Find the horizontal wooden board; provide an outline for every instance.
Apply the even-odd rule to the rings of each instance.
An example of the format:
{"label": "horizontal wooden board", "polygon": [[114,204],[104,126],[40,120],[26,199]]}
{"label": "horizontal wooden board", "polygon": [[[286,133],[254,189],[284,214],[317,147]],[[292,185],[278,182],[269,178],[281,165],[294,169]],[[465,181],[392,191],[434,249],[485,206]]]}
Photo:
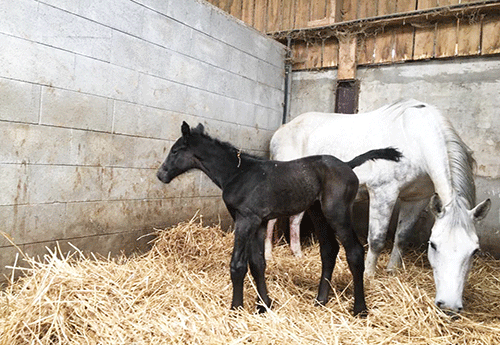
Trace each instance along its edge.
{"label": "horizontal wooden board", "polygon": [[338,64],[338,60],[339,44],[337,39],[335,38],[330,38],[332,39],[328,39],[323,42],[323,62],[322,67],[336,67]]}
{"label": "horizontal wooden board", "polygon": [[435,26],[422,27],[415,28],[413,59],[417,60],[422,59],[428,59],[434,57],[435,33]]}
{"label": "horizontal wooden board", "polygon": [[465,21],[461,20],[458,26],[458,43],[457,56],[467,56],[476,55],[480,53],[481,41],[481,22],[472,22],[468,20]]}
{"label": "horizontal wooden board", "polygon": [[322,67],[322,41],[316,41],[314,42],[308,42],[307,47],[307,52],[305,66],[306,69],[317,69]]}
{"label": "horizontal wooden board", "polygon": [[413,55],[414,32],[414,28],[410,25],[406,25],[395,29],[394,44],[394,52],[393,61],[396,62],[402,61],[411,60]]}
{"label": "horizontal wooden board", "polygon": [[441,58],[455,56],[457,51],[457,23],[458,22],[454,21],[450,23],[438,23],[436,31],[436,38],[435,57]]}
{"label": "horizontal wooden board", "polygon": [[485,55],[486,54],[495,54],[500,53],[500,15],[489,15],[483,20],[482,35],[482,45],[481,53]]}
{"label": "horizontal wooden board", "polygon": [[391,62],[393,53],[394,45],[394,31],[388,29],[387,31],[380,33],[375,36],[375,50],[374,63],[384,63]]}

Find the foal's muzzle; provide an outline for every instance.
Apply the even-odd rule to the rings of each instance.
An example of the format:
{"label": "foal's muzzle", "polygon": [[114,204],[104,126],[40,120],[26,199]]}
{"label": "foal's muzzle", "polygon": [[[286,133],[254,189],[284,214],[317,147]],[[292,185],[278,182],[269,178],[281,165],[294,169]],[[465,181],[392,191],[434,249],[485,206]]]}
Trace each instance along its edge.
{"label": "foal's muzzle", "polygon": [[164,170],[160,169],[157,172],[157,177],[161,182],[165,183],[169,183],[171,180],[172,179],[168,176],[168,172]]}

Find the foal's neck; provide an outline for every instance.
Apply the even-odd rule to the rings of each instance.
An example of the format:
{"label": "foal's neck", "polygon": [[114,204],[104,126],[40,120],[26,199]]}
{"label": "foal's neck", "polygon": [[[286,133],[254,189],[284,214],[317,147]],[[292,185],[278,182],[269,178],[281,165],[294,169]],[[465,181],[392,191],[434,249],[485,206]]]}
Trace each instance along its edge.
{"label": "foal's neck", "polygon": [[242,151],[228,145],[227,148],[224,144],[217,142],[213,142],[206,145],[199,145],[197,157],[201,165],[200,168],[219,188],[223,189],[225,184],[229,181],[236,175],[242,171],[244,156],[243,158],[241,152]]}

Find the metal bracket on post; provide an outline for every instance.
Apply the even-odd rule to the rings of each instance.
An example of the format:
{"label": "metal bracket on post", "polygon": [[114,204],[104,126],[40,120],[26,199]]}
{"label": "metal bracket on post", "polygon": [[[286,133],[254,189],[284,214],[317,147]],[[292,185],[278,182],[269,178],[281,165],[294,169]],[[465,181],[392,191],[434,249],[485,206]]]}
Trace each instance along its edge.
{"label": "metal bracket on post", "polygon": [[359,81],[355,80],[338,80],[337,83],[335,105],[335,113],[353,114],[357,113],[358,109]]}

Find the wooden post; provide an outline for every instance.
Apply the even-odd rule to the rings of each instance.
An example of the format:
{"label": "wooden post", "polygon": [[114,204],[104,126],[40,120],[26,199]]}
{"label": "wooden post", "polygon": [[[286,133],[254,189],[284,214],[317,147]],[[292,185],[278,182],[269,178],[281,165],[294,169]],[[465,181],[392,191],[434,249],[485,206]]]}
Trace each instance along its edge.
{"label": "wooden post", "polygon": [[357,65],[356,61],[357,43],[357,35],[348,35],[339,38],[339,58],[337,79],[336,97],[335,112],[352,114],[357,112],[359,90],[358,83],[355,79],[356,77],[356,69]]}
{"label": "wooden post", "polygon": [[356,61],[357,39],[357,35],[347,35],[339,38],[339,51],[338,74],[338,80],[354,80],[356,77]]}

